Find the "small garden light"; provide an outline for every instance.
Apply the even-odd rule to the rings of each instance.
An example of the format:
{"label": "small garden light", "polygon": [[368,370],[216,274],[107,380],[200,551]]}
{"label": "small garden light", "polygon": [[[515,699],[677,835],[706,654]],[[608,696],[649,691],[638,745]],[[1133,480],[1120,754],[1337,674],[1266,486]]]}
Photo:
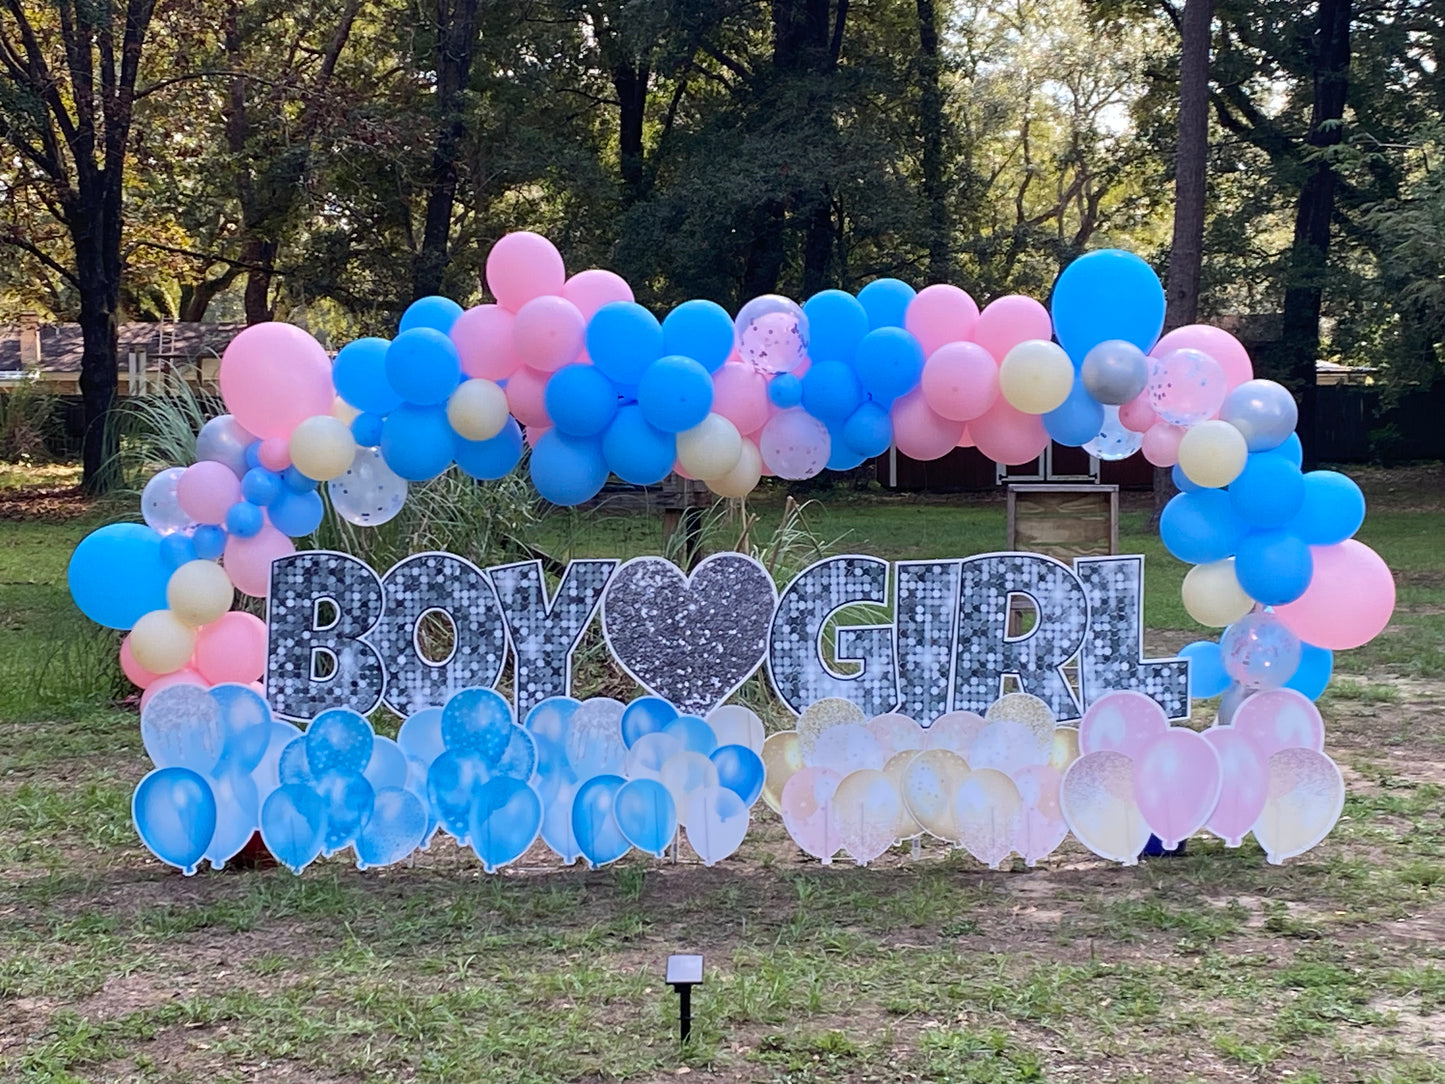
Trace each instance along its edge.
{"label": "small garden light", "polygon": [[701,984],[703,980],[703,955],[669,955],[666,973],[666,981],[679,995],[679,1040],[685,1043],[690,1036],[692,1019],[691,1014],[691,991],[693,986]]}

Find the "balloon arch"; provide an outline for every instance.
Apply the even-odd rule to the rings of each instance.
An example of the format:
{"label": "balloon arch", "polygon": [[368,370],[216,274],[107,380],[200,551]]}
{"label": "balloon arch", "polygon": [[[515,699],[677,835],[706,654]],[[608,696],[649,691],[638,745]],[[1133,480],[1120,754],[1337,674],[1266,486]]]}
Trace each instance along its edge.
{"label": "balloon arch", "polygon": [[104,526],[79,543],[69,566],[69,585],[80,610],[99,624],[129,632],[120,649],[121,665],[147,701],[169,687],[259,683],[266,661],[266,626],[233,606],[235,592],[266,597],[271,564],[320,525],[327,505],[351,524],[374,527],[398,514],[410,485],[455,469],[483,482],[507,476],[524,458],[537,493],[557,505],[576,505],[595,497],[610,475],[638,486],[657,483],[673,472],[702,481],[720,497],[743,498],[767,475],[791,480],[852,468],[890,448],[924,461],[970,445],[1002,465],[1033,461],[1053,440],[1110,461],[1137,453],[1172,472],[1180,491],[1164,510],[1160,533],[1169,553],[1194,566],[1183,581],[1184,604],[1193,618],[1224,633],[1186,648],[1194,697],[1286,686],[1315,699],[1330,680],[1333,651],[1361,646],[1384,629],[1394,606],[1394,580],[1378,554],[1352,537],[1364,521],[1364,497],[1351,479],[1331,471],[1302,472],[1295,401],[1284,387],[1255,377],[1245,348],[1223,329],[1197,324],[1161,336],[1166,300],[1158,278],[1142,259],[1117,249],[1092,252],[1069,264],[1054,285],[1050,308],[1026,296],[999,297],[981,310],[967,292],[947,283],[916,290],[895,278],[872,281],[856,294],[826,289],[801,304],[773,294],[751,300],[733,317],[714,301],[689,300],[658,319],[613,272],[594,269],[567,276],[559,251],[539,234],[505,235],[487,255],[486,282],[497,302],[465,309],[445,297],[426,297],[407,308],[394,339],[364,338],[347,344],[333,360],[306,330],[280,322],[250,326],[233,340],[220,362],[220,390],[229,413],[206,422],[196,440],[196,462],[159,471],[143,489],[141,523]]}

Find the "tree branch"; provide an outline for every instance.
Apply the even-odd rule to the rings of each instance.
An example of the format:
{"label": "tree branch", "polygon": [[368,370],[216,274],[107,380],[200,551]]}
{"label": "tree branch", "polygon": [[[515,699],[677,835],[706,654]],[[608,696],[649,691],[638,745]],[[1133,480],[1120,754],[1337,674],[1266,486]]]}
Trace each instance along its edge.
{"label": "tree branch", "polygon": [[45,266],[59,274],[76,288],[80,289],[80,284],[76,275],[42,250],[37,246],[16,236],[7,233],[0,235],[0,243],[14,247],[26,252],[41,262]]}

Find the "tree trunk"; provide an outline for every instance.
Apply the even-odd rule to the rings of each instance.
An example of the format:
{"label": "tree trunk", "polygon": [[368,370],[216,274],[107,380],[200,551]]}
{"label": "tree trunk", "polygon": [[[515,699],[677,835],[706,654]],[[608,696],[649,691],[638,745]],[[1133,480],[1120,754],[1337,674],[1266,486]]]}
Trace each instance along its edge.
{"label": "tree trunk", "polygon": [[117,435],[111,423],[111,416],[117,393],[118,371],[118,280],[108,280],[103,269],[105,261],[96,240],[76,240],[80,303],[79,321],[82,333],[82,354],[79,384],[82,400],[84,432],[82,440],[83,486],[89,492],[98,493],[108,488],[113,479],[113,460],[118,447]]}
{"label": "tree trunk", "polygon": [[[1177,143],[1175,162],[1175,202],[1172,243],[1167,274],[1165,327],[1168,331],[1197,321],[1202,262],[1206,201],[1210,53],[1213,0],[1187,0],[1181,20],[1181,53]],[[1170,468],[1154,469],[1154,497],[1151,528],[1156,530],[1164,507],[1175,492]]]}
{"label": "tree trunk", "polygon": [[919,38],[921,91],[920,120],[922,139],[922,193],[928,209],[928,266],[930,279],[935,282],[947,282],[952,273],[951,234],[943,174],[944,150],[943,99],[936,13],[933,0],[917,0],[916,5]]}
{"label": "tree trunk", "polygon": [[619,104],[619,161],[622,180],[622,206],[624,210],[640,202],[645,195],[646,181],[644,150],[644,124],[650,71],[647,65],[623,63],[614,67],[612,80]]}
{"label": "tree trunk", "polygon": [[[1315,425],[1316,367],[1320,349],[1320,323],[1337,183],[1336,173],[1326,153],[1319,157],[1302,185],[1295,223],[1283,317],[1282,356],[1286,364],[1287,380],[1300,403],[1298,433],[1303,444],[1305,469],[1312,469],[1317,461]],[[1319,0],[1314,35],[1314,96],[1308,146],[1322,150],[1342,143],[1350,57],[1351,0]]]}

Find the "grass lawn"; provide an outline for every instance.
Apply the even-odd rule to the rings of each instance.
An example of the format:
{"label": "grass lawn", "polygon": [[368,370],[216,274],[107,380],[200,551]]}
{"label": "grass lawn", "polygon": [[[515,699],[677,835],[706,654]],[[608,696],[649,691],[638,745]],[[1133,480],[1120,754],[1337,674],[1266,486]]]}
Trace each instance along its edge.
{"label": "grass lawn", "polygon": [[[1038,870],[994,874],[934,843],[915,861],[897,852],[867,870],[806,860],[762,806],[742,853],[713,869],[633,857],[602,871],[565,870],[541,858],[488,878],[472,855],[440,840],[411,867],[361,873],[335,858],[297,878],[281,870],[205,872],[187,880],[142,850],[129,821],[130,792],[149,765],[114,662],[115,636],[90,628],[68,602],[63,571],[73,542],[118,509],[15,498],[17,480],[0,472],[0,692],[0,1081],[654,1081],[664,1078],[715,1081],[1445,1081],[1445,757],[1437,721],[1445,688],[1445,509],[1438,471],[1363,475],[1373,506],[1362,536],[1397,570],[1401,607],[1378,642],[1338,658],[1336,683],[1321,705],[1350,790],[1343,821],[1321,848],[1275,868],[1252,842],[1232,852],[1213,840],[1192,841],[1189,856],[1120,869],[1070,843]],[[803,511],[812,536],[885,557],[955,556],[1002,548],[1003,504],[836,493]],[[1138,507],[1125,513],[1120,548],[1147,554],[1149,646],[1159,653],[1201,636],[1177,601],[1183,567],[1163,553]],[[619,515],[588,523],[563,515],[541,523],[537,539],[556,552],[624,554],[657,550],[657,522]],[[661,979],[670,951],[705,952],[708,981],[694,995],[695,1041],[680,1051],[674,1038],[676,1001]],[[754,539],[783,516],[780,497],[754,500]],[[737,521],[718,524],[711,538],[737,540]]]}

